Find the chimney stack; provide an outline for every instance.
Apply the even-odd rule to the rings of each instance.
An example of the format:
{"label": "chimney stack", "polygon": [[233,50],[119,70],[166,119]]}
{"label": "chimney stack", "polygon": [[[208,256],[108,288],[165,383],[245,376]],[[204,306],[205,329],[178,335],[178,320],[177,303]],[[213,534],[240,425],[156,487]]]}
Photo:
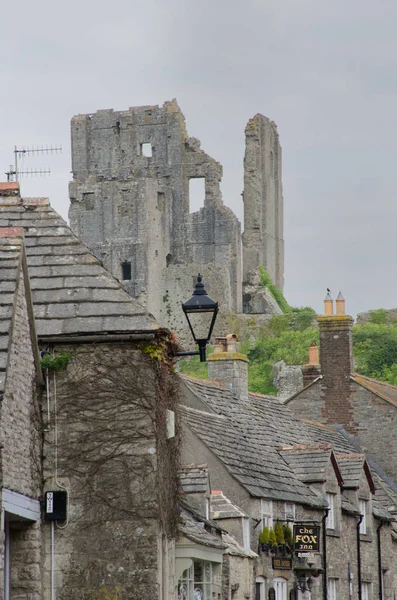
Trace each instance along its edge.
{"label": "chimney stack", "polygon": [[309,347],[309,362],[301,367],[303,379],[303,386],[305,387],[320,376],[321,372],[319,358],[319,349],[317,345],[313,345]]}
{"label": "chimney stack", "polygon": [[352,317],[345,314],[345,300],[340,292],[336,301],[336,315],[329,313],[328,294],[325,300],[325,315],[317,318],[320,334],[320,349],[321,371],[323,378],[321,384],[323,395],[325,402],[323,412],[327,422],[336,423],[348,423],[350,419],[351,408],[349,404],[350,390],[350,377],[353,373],[352,328],[354,321]]}
{"label": "chimney stack", "polygon": [[236,334],[231,334],[223,338],[216,338],[214,352],[208,356],[208,375],[209,379],[221,382],[230,386],[236,396],[244,400],[248,400],[248,359],[246,355],[240,353]]}

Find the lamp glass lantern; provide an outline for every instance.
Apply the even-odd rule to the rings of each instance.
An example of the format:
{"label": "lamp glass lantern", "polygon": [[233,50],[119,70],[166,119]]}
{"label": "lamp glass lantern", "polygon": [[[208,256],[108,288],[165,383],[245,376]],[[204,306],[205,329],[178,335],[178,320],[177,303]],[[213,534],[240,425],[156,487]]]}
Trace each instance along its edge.
{"label": "lamp glass lantern", "polygon": [[202,276],[198,274],[192,297],[184,303],[182,303],[182,309],[185,315],[195,343],[198,345],[199,351],[194,353],[182,353],[185,354],[200,354],[200,362],[206,362],[206,348],[211,337],[218,312],[218,303],[211,299],[208,295],[205,289],[202,280]]}

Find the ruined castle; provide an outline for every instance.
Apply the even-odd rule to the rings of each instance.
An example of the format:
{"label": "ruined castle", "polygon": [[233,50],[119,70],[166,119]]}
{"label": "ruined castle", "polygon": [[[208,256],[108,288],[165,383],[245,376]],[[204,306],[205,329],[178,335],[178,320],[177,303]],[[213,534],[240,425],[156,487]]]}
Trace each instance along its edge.
{"label": "ruined castle", "polygon": [[[72,228],[109,271],[122,282],[130,294],[164,326],[181,333],[187,331],[180,305],[190,296],[195,276],[203,274],[208,293],[220,303],[219,330],[228,327],[227,319],[231,315],[244,320],[244,314],[257,315],[278,312],[273,298],[258,287],[251,277],[262,264],[278,288],[283,289],[283,203],[281,177],[281,150],[276,125],[265,116],[258,114],[249,121],[245,129],[246,143],[244,162],[244,190],[243,194],[245,230],[242,235],[240,222],[231,210],[223,204],[221,192],[222,166],[200,148],[200,140],[188,136],[184,116],[174,99],[161,106],[147,106],[131,108],[125,111],[104,110],[74,117],[71,123],[73,180],[70,184],[70,220]],[[205,180],[205,204],[196,212],[192,212],[189,197],[189,181],[198,178]]]}

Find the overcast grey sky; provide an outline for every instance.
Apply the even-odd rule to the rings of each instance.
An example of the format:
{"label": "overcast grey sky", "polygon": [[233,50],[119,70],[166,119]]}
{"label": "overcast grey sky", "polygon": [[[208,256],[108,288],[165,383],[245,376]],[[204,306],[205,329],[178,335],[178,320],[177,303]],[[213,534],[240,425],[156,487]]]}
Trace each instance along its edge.
{"label": "overcast grey sky", "polygon": [[24,160],[27,167],[51,166],[52,177],[21,179],[22,195],[49,196],[53,206],[67,218],[70,171],[69,121],[73,115],[108,108],[122,110],[142,104],[159,104],[176,97],[186,117],[189,134],[201,140],[203,149],[224,165],[223,200],[242,218],[241,194],[243,183],[244,130],[247,120],[259,111],[277,123],[283,152],[283,172],[285,224],[285,294],[292,305],[311,305],[320,311],[327,286],[335,293],[342,289],[350,314],[371,308],[397,306],[396,254],[397,190],[397,118],[396,114],[397,86],[397,2],[393,0],[332,0],[174,0],[52,1],[22,1],[2,4],[0,47],[1,69],[0,168],[4,173],[13,161],[13,146],[63,144],[64,154]]}

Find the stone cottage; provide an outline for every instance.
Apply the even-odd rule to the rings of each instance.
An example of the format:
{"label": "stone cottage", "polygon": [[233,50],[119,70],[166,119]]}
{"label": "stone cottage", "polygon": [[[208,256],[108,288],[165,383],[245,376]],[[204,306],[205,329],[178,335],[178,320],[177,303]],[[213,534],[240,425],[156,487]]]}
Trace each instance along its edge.
{"label": "stone cottage", "polygon": [[[210,381],[182,376],[182,414],[183,434],[182,459],[191,471],[208,471],[211,491],[209,516],[220,524],[224,531],[222,537],[227,546],[223,561],[222,582],[222,596],[225,600],[264,599],[285,600],[309,595],[314,600],[347,597],[372,600],[379,597],[392,599],[397,587],[397,556],[396,533],[393,526],[397,497],[396,492],[380,469],[352,444],[350,437],[343,429],[299,418],[276,398],[247,392],[247,358],[238,352],[235,335],[217,340],[214,352],[208,359]],[[291,540],[286,541],[287,533],[295,525],[318,535],[319,545],[314,551],[291,552]],[[276,543],[264,535],[272,529],[280,534],[280,527],[285,537]],[[208,487],[201,486],[202,506],[208,501]],[[198,503],[199,493],[196,487],[195,495]]]}
{"label": "stone cottage", "polygon": [[45,199],[20,198],[18,183],[0,184],[0,461],[2,514],[0,556],[0,584],[4,600],[75,599],[143,597],[169,598],[174,596],[179,514],[177,503],[178,432],[172,426],[178,394],[176,382],[169,366],[174,352],[170,335],[139,305],[81,243]]}
{"label": "stone cottage", "polygon": [[383,470],[386,475],[396,484],[397,462],[397,441],[395,433],[397,426],[397,387],[354,373],[352,334],[353,318],[345,314],[345,301],[340,295],[336,302],[336,311],[331,297],[327,296],[325,303],[325,314],[317,318],[320,332],[320,361],[317,356],[312,357],[311,364],[302,367],[304,387],[285,400],[287,406],[298,415],[325,424],[338,424],[348,432],[359,448],[363,449]]}

